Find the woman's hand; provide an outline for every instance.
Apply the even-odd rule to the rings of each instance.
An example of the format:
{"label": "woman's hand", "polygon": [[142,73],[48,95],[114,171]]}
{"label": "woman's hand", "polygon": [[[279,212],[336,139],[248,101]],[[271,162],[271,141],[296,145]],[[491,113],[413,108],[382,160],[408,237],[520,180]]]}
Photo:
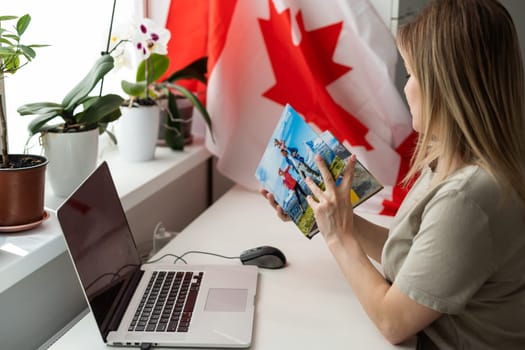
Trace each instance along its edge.
{"label": "woman's hand", "polygon": [[315,197],[308,196],[307,201],[313,210],[319,230],[323,235],[327,244],[329,247],[336,243],[342,243],[346,239],[352,237],[353,231],[353,212],[350,194],[356,160],[356,156],[352,155],[348,164],[343,173],[341,183],[337,187],[333,177],[323,159],[317,154],[315,160],[321,172],[325,186],[324,191],[316,185],[311,178],[307,178],[306,182]]}
{"label": "woman's hand", "polygon": [[281,220],[286,221],[290,221],[290,218],[284,211],[277,203],[272,193],[264,189],[260,189],[259,191],[268,201],[272,207],[276,210],[277,214]]}

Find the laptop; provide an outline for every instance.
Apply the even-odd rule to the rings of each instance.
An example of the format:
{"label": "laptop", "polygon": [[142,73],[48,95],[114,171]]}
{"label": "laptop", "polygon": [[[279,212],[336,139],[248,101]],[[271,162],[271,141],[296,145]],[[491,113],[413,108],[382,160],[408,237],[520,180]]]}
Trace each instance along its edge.
{"label": "laptop", "polygon": [[257,280],[257,267],[245,265],[234,266],[230,265],[194,266],[181,263],[173,264],[173,260],[149,264],[142,264],[130,229],[107,164],[103,161],[57,210],[57,215],[71,257],[90,309],[94,316],[104,342],[108,345],[121,346],[141,346],[145,344],[168,347],[200,347],[245,348],[251,345]]}

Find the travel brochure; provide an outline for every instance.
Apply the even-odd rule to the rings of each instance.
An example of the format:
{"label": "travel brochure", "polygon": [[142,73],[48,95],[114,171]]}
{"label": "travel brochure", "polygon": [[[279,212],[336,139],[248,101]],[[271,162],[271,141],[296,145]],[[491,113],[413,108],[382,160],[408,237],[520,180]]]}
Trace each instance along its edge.
{"label": "travel brochure", "polygon": [[[257,168],[255,176],[264,188],[273,194],[278,204],[307,238],[311,238],[319,232],[312,209],[306,201],[306,196],[312,194],[305,181],[309,176],[320,188],[324,189],[324,183],[320,172],[314,160],[315,155],[319,154],[329,166],[330,171],[338,185],[342,173],[352,153],[327,130],[319,134],[289,104],[286,105],[270,139]],[[382,184],[357,160],[350,196],[354,208],[382,189]]]}

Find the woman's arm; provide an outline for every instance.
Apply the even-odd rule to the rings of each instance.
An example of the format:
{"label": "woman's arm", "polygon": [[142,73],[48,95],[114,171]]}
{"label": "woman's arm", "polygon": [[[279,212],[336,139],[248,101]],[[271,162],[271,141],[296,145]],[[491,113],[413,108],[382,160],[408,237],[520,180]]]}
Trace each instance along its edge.
{"label": "woman's arm", "polygon": [[388,236],[388,229],[382,226],[373,223],[363,218],[358,215],[354,214],[353,223],[353,229],[355,237],[358,241],[360,246],[369,257],[380,263],[381,259],[382,250]]}
{"label": "woman's arm", "polygon": [[[321,157],[316,156],[316,161],[323,176],[326,190],[321,190],[311,179],[307,179],[307,183],[314,195],[315,199],[311,196],[307,197],[308,202],[312,208],[319,228],[329,249],[334,256],[345,277],[354,291],[365,311],[387,340],[394,344],[399,343],[414,335],[439,317],[440,313],[417,303],[408,297],[395,286],[390,285],[372,264],[365,253],[365,246],[369,246],[368,250],[377,255],[377,248],[383,244],[385,237],[381,234],[379,239],[375,238],[370,240],[371,235],[364,235],[358,231],[372,227],[353,214],[351,201],[348,195],[351,186],[356,158],[352,155],[348,168],[344,171],[342,183],[338,187]],[[385,232],[376,228],[371,231]]]}

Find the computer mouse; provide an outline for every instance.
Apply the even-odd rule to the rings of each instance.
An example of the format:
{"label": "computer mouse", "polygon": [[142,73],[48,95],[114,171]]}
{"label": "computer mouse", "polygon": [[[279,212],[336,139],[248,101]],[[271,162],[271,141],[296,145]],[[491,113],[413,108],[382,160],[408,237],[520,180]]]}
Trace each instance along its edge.
{"label": "computer mouse", "polygon": [[282,251],[277,248],[270,246],[261,246],[241,252],[240,259],[243,265],[255,265],[261,268],[276,269],[284,267],[286,264],[286,258]]}

